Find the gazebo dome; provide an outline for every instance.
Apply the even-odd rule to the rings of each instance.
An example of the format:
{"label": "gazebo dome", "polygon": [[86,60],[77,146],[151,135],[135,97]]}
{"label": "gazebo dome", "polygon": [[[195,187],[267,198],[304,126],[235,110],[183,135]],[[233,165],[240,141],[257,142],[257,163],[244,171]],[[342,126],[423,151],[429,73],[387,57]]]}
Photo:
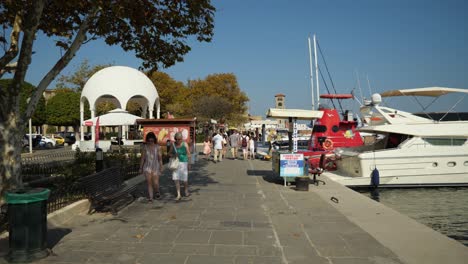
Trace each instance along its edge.
{"label": "gazebo dome", "polygon": [[141,97],[146,98],[150,111],[153,110],[154,105],[159,96],[155,87],[150,79],[143,73],[133,68],[122,66],[111,66],[103,69],[94,74],[87,82],[82,90],[81,99],[86,98],[88,101],[92,109],[94,109],[96,101],[103,96],[113,96],[118,100],[122,109],[125,109],[128,102],[132,97]]}
{"label": "gazebo dome", "polygon": [[[149,110],[149,118],[153,118],[153,114],[156,110],[156,118],[160,118],[160,100],[156,89],[151,80],[143,73],[133,68],[122,66],[111,66],[103,69],[95,73],[86,83],[82,91],[80,101],[80,122],[83,126],[84,118],[84,101],[88,100],[91,113],[91,118],[94,119],[96,111],[96,104],[100,99],[109,100],[113,103],[117,103],[116,107],[126,110],[127,104],[130,100],[137,102],[142,108],[142,115],[146,118],[146,114]],[[91,131],[93,141],[95,138],[95,131],[94,126]],[[84,141],[84,133],[81,133],[81,141]],[[81,132],[84,129],[82,125]]]}

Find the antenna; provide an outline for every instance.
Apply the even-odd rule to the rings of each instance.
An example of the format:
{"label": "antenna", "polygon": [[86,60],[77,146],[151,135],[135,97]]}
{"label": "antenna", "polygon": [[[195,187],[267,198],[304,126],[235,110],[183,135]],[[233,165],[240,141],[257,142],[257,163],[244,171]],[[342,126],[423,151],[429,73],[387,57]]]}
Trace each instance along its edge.
{"label": "antenna", "polygon": [[[360,79],[358,73],[358,72],[355,68],[355,72],[358,85],[359,91],[360,91],[361,101],[362,103],[364,99],[360,83]],[[363,105],[361,103],[359,104]]]}
{"label": "antenna", "polygon": [[317,103],[317,107],[319,107],[320,96],[319,95],[319,87],[318,70],[318,65],[316,43],[316,36],[314,33],[313,37],[314,43],[314,48],[315,64],[315,68],[316,86]]}
{"label": "antenna", "polygon": [[310,76],[311,88],[312,110],[316,109],[315,108],[314,88],[313,77],[313,70],[312,59],[311,44],[310,35],[309,33],[308,40],[309,57],[310,71]]}
{"label": "antenna", "polygon": [[368,84],[368,88],[369,88],[370,95],[372,95],[372,91],[369,80],[368,75],[366,75]]}

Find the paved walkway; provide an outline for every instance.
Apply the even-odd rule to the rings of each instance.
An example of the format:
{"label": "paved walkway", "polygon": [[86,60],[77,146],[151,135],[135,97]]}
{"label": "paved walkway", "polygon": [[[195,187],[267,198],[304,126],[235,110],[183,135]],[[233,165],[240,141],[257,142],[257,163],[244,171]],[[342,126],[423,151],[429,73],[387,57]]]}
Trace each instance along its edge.
{"label": "paved walkway", "polygon": [[362,264],[371,263],[403,263],[397,256],[360,228],[355,225],[314,191],[315,186],[311,185],[311,191],[307,192],[296,191],[277,182],[271,172],[271,163],[258,160],[226,160],[216,163],[201,160],[190,174],[190,182],[192,195],[178,202],[174,201],[174,186],[166,171],[161,181],[163,197],[152,204],[138,200],[123,210],[115,217],[108,215],[96,214],[90,217],[77,217],[68,227],[54,228],[50,230],[51,239],[50,243],[54,245],[52,255],[37,263],[181,263],[187,264],[200,263],[331,263],[335,264],[356,263]]}

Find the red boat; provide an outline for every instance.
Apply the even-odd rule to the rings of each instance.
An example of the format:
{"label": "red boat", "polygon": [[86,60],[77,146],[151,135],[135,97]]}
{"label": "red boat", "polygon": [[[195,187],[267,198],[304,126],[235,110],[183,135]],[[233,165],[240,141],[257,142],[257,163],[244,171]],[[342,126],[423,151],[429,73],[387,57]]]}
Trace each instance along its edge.
{"label": "red boat", "polygon": [[[358,124],[350,111],[343,111],[343,118],[340,117],[340,114],[337,109],[320,105],[319,110],[324,112],[322,118],[316,120],[314,124],[312,133],[308,145],[308,150],[304,151],[301,151],[309,161],[309,165],[311,169],[318,168],[321,155],[325,153],[325,165],[324,169],[329,170],[336,170],[336,165],[333,160],[333,150],[337,148],[352,147],[363,145],[364,143],[360,134],[356,129]],[[353,94],[324,94],[319,97],[325,99],[336,99],[340,100],[353,98]]]}

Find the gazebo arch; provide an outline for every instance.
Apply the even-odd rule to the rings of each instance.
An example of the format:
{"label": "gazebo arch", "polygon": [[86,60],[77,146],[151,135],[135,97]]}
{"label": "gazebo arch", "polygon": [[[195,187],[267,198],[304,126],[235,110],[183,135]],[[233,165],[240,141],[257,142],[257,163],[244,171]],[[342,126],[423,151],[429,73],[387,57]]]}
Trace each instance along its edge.
{"label": "gazebo arch", "polygon": [[[80,103],[80,111],[81,141],[84,141],[84,129],[83,125],[84,119],[84,103],[86,99],[89,102],[92,120],[96,117],[96,106],[101,98],[107,98],[111,97],[118,105],[122,109],[126,110],[127,103],[131,100],[139,103],[143,109],[143,117],[149,110],[149,118],[153,118],[154,111],[156,110],[156,118],[160,119],[160,102],[158,93],[152,81],[143,73],[133,68],[122,66],[112,66],[103,69],[95,73],[86,83],[81,94]],[[92,140],[95,140],[95,128],[93,124],[92,135]]]}

